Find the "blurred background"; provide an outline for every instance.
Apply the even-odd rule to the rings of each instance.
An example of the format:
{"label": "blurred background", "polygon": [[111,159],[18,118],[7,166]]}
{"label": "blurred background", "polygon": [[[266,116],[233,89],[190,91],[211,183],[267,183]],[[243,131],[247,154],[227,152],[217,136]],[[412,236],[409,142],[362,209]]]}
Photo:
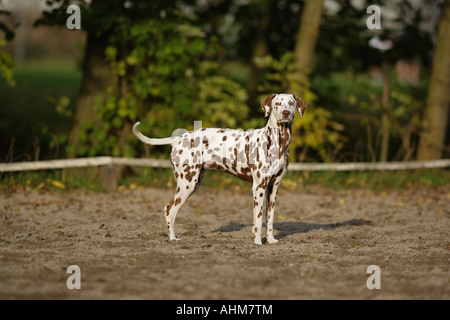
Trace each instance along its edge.
{"label": "blurred background", "polygon": [[[327,162],[380,161],[401,161],[449,158],[450,26],[450,2],[445,0],[393,0],[389,1],[339,0],[189,0],[185,1],[165,0],[142,1],[134,0],[99,0],[83,1],[51,0],[0,0],[0,162],[27,161],[105,155],[131,157],[167,158],[168,146],[145,146],[132,135],[131,126],[141,120],[141,131],[152,137],[168,137],[177,128],[193,129],[194,120],[201,120],[204,127],[259,128],[267,123],[258,101],[270,94],[285,92],[296,94],[309,103],[304,119],[296,117],[290,151],[291,161]],[[65,12],[70,4],[79,5],[82,29],[69,30],[66,23],[72,13]],[[366,11],[371,4],[380,7],[379,21],[375,11]],[[380,29],[369,28],[378,22]]]}

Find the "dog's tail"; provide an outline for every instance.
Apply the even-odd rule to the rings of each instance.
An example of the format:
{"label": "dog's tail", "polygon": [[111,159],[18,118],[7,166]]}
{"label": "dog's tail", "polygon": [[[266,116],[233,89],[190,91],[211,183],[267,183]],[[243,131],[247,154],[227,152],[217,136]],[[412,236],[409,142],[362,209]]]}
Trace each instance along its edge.
{"label": "dog's tail", "polygon": [[144,135],[138,130],[138,126],[140,125],[140,122],[137,122],[133,127],[133,132],[136,137],[143,142],[150,145],[165,145],[170,144],[173,142],[173,138],[171,137],[159,139],[155,138],[149,138]]}

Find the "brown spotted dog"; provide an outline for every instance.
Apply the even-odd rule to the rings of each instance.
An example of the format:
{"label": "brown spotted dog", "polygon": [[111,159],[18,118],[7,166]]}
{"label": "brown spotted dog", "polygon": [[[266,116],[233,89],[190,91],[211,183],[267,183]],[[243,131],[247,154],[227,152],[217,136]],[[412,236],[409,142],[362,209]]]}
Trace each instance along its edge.
{"label": "brown spotted dog", "polygon": [[302,118],[307,106],[305,101],[291,94],[274,94],[260,101],[266,117],[270,115],[267,125],[261,129],[251,130],[245,132],[231,129],[205,128],[187,132],[179,136],[160,139],[148,138],[138,131],[139,121],[134,125],[133,132],[139,140],[147,144],[154,145],[172,144],[171,158],[170,158],[177,184],[175,196],[164,208],[170,240],[180,240],[175,234],[174,227],[175,218],[180,208],[184,203],[200,186],[205,168],[211,168],[227,172],[253,184],[253,226],[252,231],[255,236],[255,244],[262,244],[261,234],[264,205],[266,203],[267,243],[276,243],[273,233],[274,210],[278,187],[287,170],[288,164],[289,145],[291,137],[293,120],[296,109]]}

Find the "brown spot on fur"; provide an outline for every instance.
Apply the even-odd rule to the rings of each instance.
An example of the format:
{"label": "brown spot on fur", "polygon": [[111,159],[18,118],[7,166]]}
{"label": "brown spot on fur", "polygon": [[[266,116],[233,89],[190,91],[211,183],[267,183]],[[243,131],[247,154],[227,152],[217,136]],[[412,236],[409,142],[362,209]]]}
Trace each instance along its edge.
{"label": "brown spot on fur", "polygon": [[173,198],[166,206],[166,216],[168,216],[171,208],[173,206],[174,202]]}
{"label": "brown spot on fur", "polygon": [[291,136],[291,130],[293,130],[289,127],[283,126],[280,127],[279,136],[279,158],[281,159],[285,154],[288,150],[290,140]]}
{"label": "brown spot on fur", "polygon": [[225,141],[227,140],[227,136],[224,136],[222,140]]}
{"label": "brown spot on fur", "polygon": [[241,172],[237,172],[236,176],[245,181],[252,182],[253,182],[253,177],[252,177],[250,168],[249,168],[243,167],[245,168],[241,168]]}
{"label": "brown spot on fur", "polygon": [[177,206],[180,202],[181,204],[181,198],[177,198],[175,201],[175,206]]}
{"label": "brown spot on fur", "polygon": [[191,182],[196,173],[196,171],[192,171],[191,173],[191,167],[189,166],[187,166],[184,171],[185,171],[185,179],[189,181],[190,182]]}
{"label": "brown spot on fur", "polygon": [[269,210],[272,210],[274,208],[275,204],[274,202],[270,201],[269,204]]}
{"label": "brown spot on fur", "polygon": [[[205,139],[203,139],[203,143],[205,146],[205,148],[208,148],[209,146],[209,140]],[[209,149],[208,151],[210,151]]]}

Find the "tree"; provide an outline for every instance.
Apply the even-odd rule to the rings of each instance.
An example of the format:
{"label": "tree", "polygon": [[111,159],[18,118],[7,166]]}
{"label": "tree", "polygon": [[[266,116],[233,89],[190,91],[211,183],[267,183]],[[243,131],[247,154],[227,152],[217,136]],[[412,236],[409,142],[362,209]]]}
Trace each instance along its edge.
{"label": "tree", "polygon": [[[135,156],[142,153],[144,148],[131,133],[131,125],[138,120],[143,121],[143,128],[148,134],[156,136],[168,136],[177,128],[187,127],[210,110],[217,110],[207,122],[211,125],[242,125],[234,120],[244,118],[236,114],[246,111],[245,103],[247,96],[237,84],[221,75],[219,60],[220,43],[215,36],[210,36],[202,30],[194,1],[161,0],[157,1],[103,0],[80,2],[82,9],[82,29],[88,33],[82,70],[83,74],[81,87],[77,100],[77,109],[68,152],[69,156],[94,156],[98,155]],[[43,15],[44,19],[58,25],[65,23],[61,18],[67,18],[65,10],[70,0],[52,0],[62,5]]]}
{"label": "tree", "polygon": [[271,0],[269,1],[262,1],[260,4],[260,8],[263,12],[261,14],[261,18],[259,22],[256,43],[254,47],[252,59],[250,66],[250,76],[247,87],[248,96],[248,105],[252,106],[257,99],[258,88],[257,90],[260,79],[261,74],[260,69],[257,64],[255,60],[262,57],[266,56],[269,52],[269,48],[268,37],[270,29],[271,21],[273,17],[273,13],[275,10],[276,0]]}
{"label": "tree", "polygon": [[313,1],[306,1],[302,11],[300,25],[298,30],[294,52],[295,60],[295,66],[298,72],[298,82],[301,88],[309,86],[308,81],[311,70],[313,66],[313,60],[316,43],[319,35],[320,23],[322,15],[323,4],[323,0],[315,0]]}
{"label": "tree", "polygon": [[438,159],[442,157],[446,140],[447,125],[448,119],[450,96],[450,0],[446,0],[444,4],[438,28],[437,42],[432,65],[432,69],[423,121],[423,127],[420,135],[420,139],[417,154],[417,160],[423,160]]}
{"label": "tree", "polygon": [[[90,21],[82,65],[82,80],[77,98],[74,123],[70,135],[69,145],[76,145],[80,143],[80,133],[85,123],[92,121],[96,122],[95,105],[96,107],[98,95],[105,91],[116,83],[105,57],[105,52],[108,45],[108,30],[91,19]],[[109,0],[92,0],[90,9],[92,17],[100,15],[101,10],[105,10],[105,5],[115,6]],[[70,147],[68,156],[73,157],[77,155],[76,149]]]}

